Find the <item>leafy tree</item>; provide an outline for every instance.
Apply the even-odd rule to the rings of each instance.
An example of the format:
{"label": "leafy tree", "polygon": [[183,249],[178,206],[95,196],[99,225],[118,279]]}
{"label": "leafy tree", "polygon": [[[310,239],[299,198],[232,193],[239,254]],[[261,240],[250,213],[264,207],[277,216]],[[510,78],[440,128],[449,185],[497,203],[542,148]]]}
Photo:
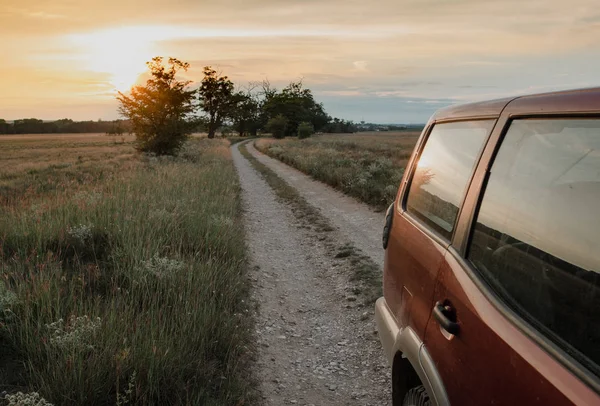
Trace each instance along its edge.
{"label": "leafy tree", "polygon": [[163,63],[163,57],[156,57],[147,63],[152,77],[147,82],[145,86],[136,86],[132,88],[130,97],[120,92],[117,98],[120,103],[119,112],[129,119],[132,132],[136,133],[137,148],[142,151],[155,153],[161,155],[169,155],[176,154],[198,122],[193,118],[195,91],[186,90],[191,81],[182,81],[177,79],[177,73],[188,70],[189,64],[174,58],[169,58],[167,68]]}
{"label": "leafy tree", "polygon": [[200,105],[207,115],[207,123],[208,138],[214,138],[217,129],[222,125],[224,120],[231,114],[231,109],[234,104],[233,97],[234,83],[225,76],[221,76],[211,67],[208,66],[204,68],[204,77],[198,90],[200,101]]}
{"label": "leafy tree", "polygon": [[280,139],[285,137],[287,131],[288,125],[288,119],[282,115],[278,115],[278,116],[270,119],[267,124],[266,129],[272,134],[274,138]]}
{"label": "leafy tree", "polygon": [[288,119],[288,124],[285,135],[292,136],[297,134],[299,124],[303,122],[308,122],[312,124],[315,130],[319,130],[327,124],[330,118],[325,112],[322,104],[316,103],[310,89],[305,89],[301,81],[291,83],[280,92],[272,91],[269,87],[270,93],[266,94],[265,100],[263,104],[263,109],[264,113],[269,119],[281,115]]}
{"label": "leafy tree", "polygon": [[232,105],[230,115],[233,122],[234,129],[242,136],[250,134],[255,136],[261,124],[260,121],[260,113],[261,111],[259,101],[252,95],[250,91],[246,92],[240,92],[235,93],[232,97]]}
{"label": "leafy tree", "polygon": [[314,128],[312,124],[307,122],[303,122],[299,124],[298,129],[298,138],[301,139],[309,138],[310,136],[314,134]]}

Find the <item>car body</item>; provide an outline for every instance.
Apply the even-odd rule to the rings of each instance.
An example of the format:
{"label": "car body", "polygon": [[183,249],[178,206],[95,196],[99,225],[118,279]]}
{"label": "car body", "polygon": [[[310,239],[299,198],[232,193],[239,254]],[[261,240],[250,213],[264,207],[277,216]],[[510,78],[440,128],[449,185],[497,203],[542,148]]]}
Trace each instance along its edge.
{"label": "car body", "polygon": [[[454,405],[600,405],[600,263],[600,88],[525,96],[450,107],[436,112],[421,134],[404,174],[395,202],[388,210],[384,232],[385,258],[382,297],[376,302],[376,319],[383,348],[392,366],[393,405],[411,404]],[[421,403],[403,403],[414,388],[424,388]]]}

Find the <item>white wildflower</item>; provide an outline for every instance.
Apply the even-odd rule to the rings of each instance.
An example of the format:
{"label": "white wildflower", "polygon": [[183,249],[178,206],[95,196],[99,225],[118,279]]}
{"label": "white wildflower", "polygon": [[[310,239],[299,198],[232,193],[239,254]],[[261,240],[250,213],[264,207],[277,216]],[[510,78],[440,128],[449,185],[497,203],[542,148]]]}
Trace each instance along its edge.
{"label": "white wildflower", "polygon": [[36,392],[26,393],[18,392],[14,394],[6,395],[4,399],[8,401],[8,406],[53,406],[53,404],[47,401]]}
{"label": "white wildflower", "polygon": [[18,299],[17,295],[13,292],[7,289],[4,282],[0,281],[0,311],[3,312],[10,311],[12,307],[16,302],[17,304]]}
{"label": "white wildflower", "polygon": [[148,274],[152,275],[159,278],[171,277],[174,273],[181,271],[185,266],[185,262],[176,260],[165,257],[161,257],[156,254],[156,255],[149,260],[143,261],[139,269],[143,275]]}
{"label": "white wildflower", "polygon": [[77,226],[71,227],[67,230],[68,235],[73,239],[82,245],[84,245],[91,240],[93,235],[92,233],[93,225],[88,225],[81,224]]}
{"label": "white wildflower", "polygon": [[74,316],[70,317],[69,322],[65,325],[64,320],[61,319],[46,326],[49,331],[49,339],[50,343],[58,347],[65,349],[69,348],[73,349],[93,349],[91,342],[95,333],[99,328],[101,324],[101,320],[98,316],[96,319],[90,319],[87,315],[78,317]]}
{"label": "white wildflower", "polygon": [[136,372],[134,371],[130,377],[128,383],[128,387],[125,391],[124,396],[117,392],[117,400],[116,405],[121,406],[133,403],[133,399],[136,382]]}

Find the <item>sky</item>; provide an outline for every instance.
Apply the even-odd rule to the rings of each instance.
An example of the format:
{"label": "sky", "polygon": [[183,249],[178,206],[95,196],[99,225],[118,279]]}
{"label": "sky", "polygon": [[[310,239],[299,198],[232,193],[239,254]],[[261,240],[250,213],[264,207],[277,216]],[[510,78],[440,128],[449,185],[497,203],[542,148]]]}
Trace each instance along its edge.
{"label": "sky", "polygon": [[192,64],[186,78],[199,82],[203,66],[210,65],[230,77],[239,86],[266,79],[279,88],[300,77],[330,115],[346,119],[379,123],[424,123],[434,111],[447,105],[523,94],[600,85],[600,8],[595,0],[371,0],[145,0],[0,0],[0,117],[9,120],[30,117],[46,119],[71,118],[77,120],[118,118],[115,92],[144,81],[145,62],[155,56],[174,57]]}

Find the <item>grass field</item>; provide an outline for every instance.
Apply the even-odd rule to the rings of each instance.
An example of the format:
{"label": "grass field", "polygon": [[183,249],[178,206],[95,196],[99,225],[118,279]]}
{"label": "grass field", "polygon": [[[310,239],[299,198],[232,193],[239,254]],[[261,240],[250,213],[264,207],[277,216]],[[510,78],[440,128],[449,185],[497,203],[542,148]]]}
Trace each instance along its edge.
{"label": "grass field", "polygon": [[379,209],[385,209],[395,197],[407,162],[420,133],[414,132],[375,132],[369,133],[317,135],[307,139],[290,138],[281,140],[269,139],[260,139],[255,142],[256,147],[264,153],[298,169],[305,173]]}
{"label": "grass field", "polygon": [[0,382],[1,390],[26,393],[37,392],[54,405],[239,405],[253,403],[253,383],[247,365],[252,354],[252,320],[248,313],[248,282],[246,278],[245,246],[240,215],[240,191],[227,140],[192,139],[178,158],[146,158],[134,152],[132,137],[116,138],[94,135],[0,137]]}

